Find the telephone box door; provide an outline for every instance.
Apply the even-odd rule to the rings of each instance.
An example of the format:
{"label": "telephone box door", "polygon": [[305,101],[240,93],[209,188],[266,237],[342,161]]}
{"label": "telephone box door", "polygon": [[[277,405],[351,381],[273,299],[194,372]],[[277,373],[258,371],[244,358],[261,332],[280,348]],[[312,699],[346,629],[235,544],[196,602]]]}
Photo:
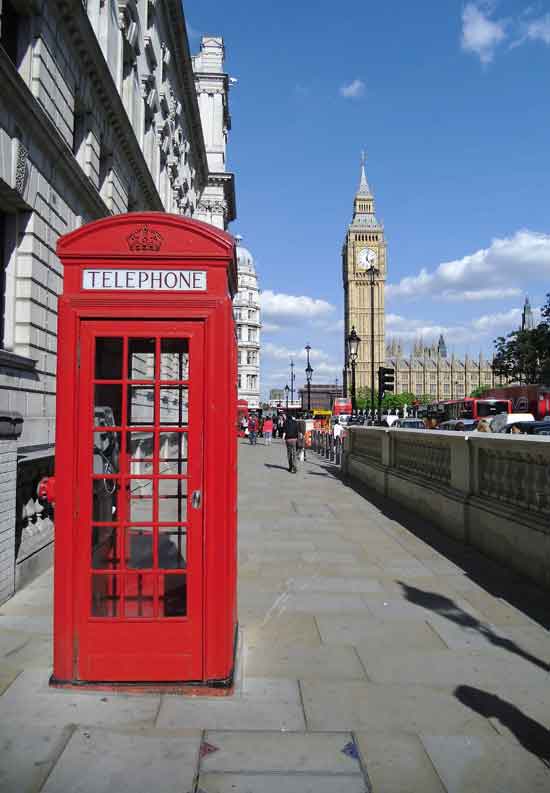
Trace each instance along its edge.
{"label": "telephone box door", "polygon": [[84,681],[173,681],[175,668],[181,681],[201,680],[203,673],[203,461],[202,457],[204,352],[203,323],[84,321],[81,337],[79,390],[78,509],[76,548],[77,631],[75,653],[75,677]]}

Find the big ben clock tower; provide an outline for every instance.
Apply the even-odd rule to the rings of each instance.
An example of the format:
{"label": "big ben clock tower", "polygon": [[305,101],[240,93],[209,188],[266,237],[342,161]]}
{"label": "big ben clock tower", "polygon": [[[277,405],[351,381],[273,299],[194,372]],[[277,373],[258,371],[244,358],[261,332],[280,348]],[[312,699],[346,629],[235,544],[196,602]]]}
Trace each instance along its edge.
{"label": "big ben clock tower", "polygon": [[[348,386],[351,380],[346,341],[353,326],[361,338],[356,365],[356,388],[371,388],[372,356],[372,342],[374,338],[374,371],[377,376],[378,367],[385,364],[385,320],[384,293],[387,262],[386,245],[383,227],[375,217],[374,200],[365,173],[365,155],[362,155],[360,185],[355,197],[353,218],[347,232],[343,248],[343,281],[345,297],[345,366],[344,373]],[[374,316],[374,337],[371,331]]]}

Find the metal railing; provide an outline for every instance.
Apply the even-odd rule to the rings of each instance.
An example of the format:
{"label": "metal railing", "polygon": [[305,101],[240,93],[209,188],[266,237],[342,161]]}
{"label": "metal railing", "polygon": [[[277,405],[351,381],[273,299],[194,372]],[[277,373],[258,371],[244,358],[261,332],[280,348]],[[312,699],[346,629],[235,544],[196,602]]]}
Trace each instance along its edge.
{"label": "metal railing", "polygon": [[311,449],[322,457],[332,462],[338,466],[342,465],[344,445],[341,437],[335,438],[330,432],[319,430],[313,430],[311,434]]}

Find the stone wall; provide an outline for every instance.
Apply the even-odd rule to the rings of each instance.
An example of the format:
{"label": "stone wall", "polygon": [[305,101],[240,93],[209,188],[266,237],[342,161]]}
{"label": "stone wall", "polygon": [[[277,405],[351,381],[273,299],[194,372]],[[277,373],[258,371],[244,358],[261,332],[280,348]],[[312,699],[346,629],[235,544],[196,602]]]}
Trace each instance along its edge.
{"label": "stone wall", "polygon": [[434,431],[354,427],[349,430],[344,465],[344,473],[432,521],[445,533],[480,550],[487,555],[550,589],[550,438],[477,433],[469,434]]}

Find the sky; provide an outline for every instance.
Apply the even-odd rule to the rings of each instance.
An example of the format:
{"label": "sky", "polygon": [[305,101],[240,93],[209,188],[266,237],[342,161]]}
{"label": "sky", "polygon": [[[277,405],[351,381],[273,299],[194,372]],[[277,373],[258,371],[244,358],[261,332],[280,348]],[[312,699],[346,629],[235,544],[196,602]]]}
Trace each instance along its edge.
{"label": "sky", "polygon": [[494,339],[517,328],[526,293],[537,310],[550,288],[550,1],[506,0],[463,2],[456,0],[386,0],[383,4],[352,0],[340,6],[326,0],[280,0],[274,4],[260,0],[184,0],[191,50],[198,51],[201,33],[224,36],[227,72],[238,81],[229,94],[233,124],[228,148],[228,169],[236,172],[237,220],[230,226],[255,257],[262,295],[262,394],[288,383],[290,358],[296,360],[297,386],[302,386],[306,344],[310,343],[314,383],[341,382],[343,359],[343,299],[341,251],[359,181],[361,150],[367,151],[367,177],[375,197],[377,218],[383,221],[388,248],[388,276],[386,292],[386,338],[401,338],[406,350],[421,336],[427,344],[443,333],[449,350],[461,355],[491,354]]}

